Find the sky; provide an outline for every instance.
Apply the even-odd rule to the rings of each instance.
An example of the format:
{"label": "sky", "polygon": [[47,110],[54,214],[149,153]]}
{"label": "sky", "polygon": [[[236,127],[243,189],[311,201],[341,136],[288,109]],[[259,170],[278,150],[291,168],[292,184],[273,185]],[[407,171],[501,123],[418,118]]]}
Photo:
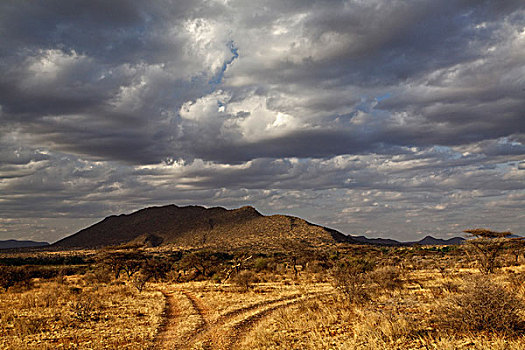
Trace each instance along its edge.
{"label": "sky", "polygon": [[238,207],[251,204],[264,214],[286,213],[351,234],[416,241],[428,234],[444,238],[462,235],[464,229],[480,227],[525,234],[525,3],[521,0],[356,0],[342,1],[114,0],[50,0],[46,1],[2,0],[0,4],[0,239],[32,239],[53,242],[113,214],[128,213],[148,206],[169,204]]}

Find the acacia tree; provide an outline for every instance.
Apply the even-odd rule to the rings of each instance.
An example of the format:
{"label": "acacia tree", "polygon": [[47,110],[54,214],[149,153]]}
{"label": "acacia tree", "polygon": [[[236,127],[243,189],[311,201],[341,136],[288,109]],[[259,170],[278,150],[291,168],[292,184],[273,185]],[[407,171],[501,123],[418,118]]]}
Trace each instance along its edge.
{"label": "acacia tree", "polygon": [[101,264],[107,266],[114,274],[114,278],[117,279],[119,278],[121,272],[124,271],[127,275],[128,279],[132,277],[136,273],[144,266],[147,256],[142,252],[138,250],[132,250],[134,251],[118,252],[113,252],[100,256],[99,260]]}
{"label": "acacia tree", "polygon": [[467,241],[467,248],[476,253],[478,262],[479,262],[481,272],[486,273],[492,273],[497,266],[497,259],[512,240],[508,238],[512,233],[507,231],[503,232],[499,232],[481,228],[471,229],[462,231],[469,234],[474,238]]}

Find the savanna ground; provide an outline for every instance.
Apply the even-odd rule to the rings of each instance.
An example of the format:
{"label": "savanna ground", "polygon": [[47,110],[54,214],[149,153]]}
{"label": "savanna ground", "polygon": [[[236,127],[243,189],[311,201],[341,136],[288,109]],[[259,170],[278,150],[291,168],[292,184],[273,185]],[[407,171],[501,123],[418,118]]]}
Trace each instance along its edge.
{"label": "savanna ground", "polygon": [[493,273],[481,273],[476,255],[462,247],[400,247],[342,246],[324,251],[304,250],[262,254],[185,251],[150,248],[126,248],[98,251],[0,253],[0,326],[0,348],[5,349],[357,349],[525,349],[525,258],[519,250],[501,250]]}

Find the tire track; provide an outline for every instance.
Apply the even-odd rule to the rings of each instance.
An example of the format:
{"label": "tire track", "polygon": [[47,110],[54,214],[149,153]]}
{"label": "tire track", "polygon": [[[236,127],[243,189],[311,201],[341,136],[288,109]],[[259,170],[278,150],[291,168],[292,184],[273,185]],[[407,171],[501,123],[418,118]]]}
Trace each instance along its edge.
{"label": "tire track", "polygon": [[298,298],[306,294],[299,293],[288,296],[276,299],[268,300],[255,303],[248,306],[237,309],[227,312],[219,317],[216,323],[224,324],[230,319],[242,313],[254,310],[258,308],[279,302]]}
{"label": "tire track", "polygon": [[165,299],[165,305],[163,313],[164,318],[157,335],[155,341],[156,346],[153,348],[158,349],[165,349],[173,347],[171,346],[179,339],[176,339],[176,332],[174,332],[178,324],[179,315],[179,311],[177,308],[176,302],[174,299],[173,292],[169,293],[165,291],[161,291]]}
{"label": "tire track", "polygon": [[200,321],[195,329],[187,336],[187,340],[191,340],[195,338],[199,334],[209,329],[208,310],[197,297],[193,294],[187,291],[182,291],[182,293],[190,302],[193,308],[196,312],[198,316]]}
{"label": "tire track", "polygon": [[200,327],[193,332],[191,337],[187,341],[187,348],[191,348],[191,346],[200,343],[201,347],[213,349],[222,348],[220,345],[223,341],[224,335],[219,332],[220,327],[224,325],[229,321],[233,319],[237,316],[260,308],[265,306],[274,304],[289,300],[296,299],[304,295],[301,293],[296,294],[276,299],[262,301],[240,308],[227,312],[221,315],[213,322],[208,322],[205,327]]}
{"label": "tire track", "polygon": [[281,309],[310,300],[316,297],[330,295],[334,292],[325,292],[323,293],[311,293],[304,297],[288,300],[282,303],[269,307],[257,312],[252,315],[241,320],[231,326],[231,330],[226,337],[227,338],[223,349],[230,350],[245,337],[250,329],[254,327],[256,323],[260,322],[264,318],[279,309]]}
{"label": "tire track", "polygon": [[[314,292],[310,293],[298,293],[276,299],[263,301],[228,312],[220,316],[215,322],[211,324],[209,329],[195,337],[194,344],[200,343],[211,349],[228,349],[236,343],[243,329],[247,329],[249,325],[256,322],[257,320],[278,309],[322,295],[331,294],[326,292]],[[243,314],[250,312],[255,310],[255,314],[249,315],[243,319],[228,325],[228,322]]]}
{"label": "tire track", "polygon": [[[161,291],[166,298],[167,303],[164,314],[165,319],[157,336],[155,349],[182,349],[187,347],[188,341],[192,339],[198,334],[208,328],[208,321],[206,317],[207,311],[198,298],[191,293],[186,291],[175,291],[169,292]],[[178,304],[187,304],[183,311]],[[188,324],[192,327],[186,330],[182,327]],[[183,300],[177,300],[176,296],[185,299]],[[184,324],[180,321],[184,320]]]}
{"label": "tire track", "polygon": [[[241,340],[243,335],[252,327],[263,318],[276,310],[323,295],[332,294],[332,292],[297,293],[279,298],[257,302],[219,315],[217,319],[211,322],[209,316],[209,311],[202,301],[191,292],[186,290],[178,290],[180,297],[184,297],[188,310],[177,310],[177,301],[174,295],[175,291],[170,293],[162,292],[166,297],[169,303],[166,314],[165,324],[158,336],[158,345],[155,349],[190,349],[196,345],[206,349],[230,349]],[[254,313],[228,325],[228,323],[237,317],[250,312]],[[182,332],[179,328],[185,324],[180,322],[193,325],[190,329]]]}

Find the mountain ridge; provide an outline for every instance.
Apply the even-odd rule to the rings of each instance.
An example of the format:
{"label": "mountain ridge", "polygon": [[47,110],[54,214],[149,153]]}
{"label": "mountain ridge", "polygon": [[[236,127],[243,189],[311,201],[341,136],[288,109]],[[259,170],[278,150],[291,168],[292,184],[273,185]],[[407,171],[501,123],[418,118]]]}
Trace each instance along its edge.
{"label": "mountain ridge", "polygon": [[383,238],[368,238],[364,236],[349,236],[359,242],[365,244],[369,244],[387,246],[402,246],[425,245],[456,245],[463,244],[466,239],[459,237],[454,237],[447,239],[436,238],[430,235],[428,235],[420,240],[416,241],[398,241],[393,239]]}
{"label": "mountain ridge", "polygon": [[20,240],[10,239],[8,240],[0,240],[0,249],[14,249],[21,248],[42,247],[49,246],[49,242],[41,242],[29,240]]}
{"label": "mountain ridge", "polygon": [[170,244],[183,248],[237,249],[242,248],[278,249],[296,245],[311,246],[333,245],[341,242],[358,243],[351,238],[338,231],[308,222],[298,217],[282,215],[264,216],[253,207],[247,206],[235,209],[227,209],[220,207],[185,206],[181,207],[173,205],[144,208],[129,214],[111,215],[92,225],[52,244],[52,248],[81,248],[128,244],[145,244],[154,246]]}
{"label": "mountain ridge", "polygon": [[88,248],[127,244],[134,244],[154,246],[170,244],[183,248],[204,248],[221,249],[250,248],[273,249],[284,248],[296,245],[313,246],[333,245],[341,243],[367,244],[385,246],[442,245],[453,245],[460,244],[465,240],[460,237],[445,239],[435,238],[429,235],[418,241],[405,242],[384,238],[369,238],[362,236],[346,235],[334,229],[311,223],[303,219],[288,215],[263,215],[250,205],[234,209],[228,209],[221,207],[205,207],[196,205],[182,206],[171,204],[164,206],[156,206],[144,208],[128,214],[111,215],[96,223],[52,244],[51,248]]}
{"label": "mountain ridge", "polygon": [[455,237],[448,239],[441,239],[433,237],[434,236],[427,235],[427,236],[420,240],[415,242],[411,242],[414,244],[425,245],[456,245],[461,244],[466,240],[463,238],[459,237]]}

